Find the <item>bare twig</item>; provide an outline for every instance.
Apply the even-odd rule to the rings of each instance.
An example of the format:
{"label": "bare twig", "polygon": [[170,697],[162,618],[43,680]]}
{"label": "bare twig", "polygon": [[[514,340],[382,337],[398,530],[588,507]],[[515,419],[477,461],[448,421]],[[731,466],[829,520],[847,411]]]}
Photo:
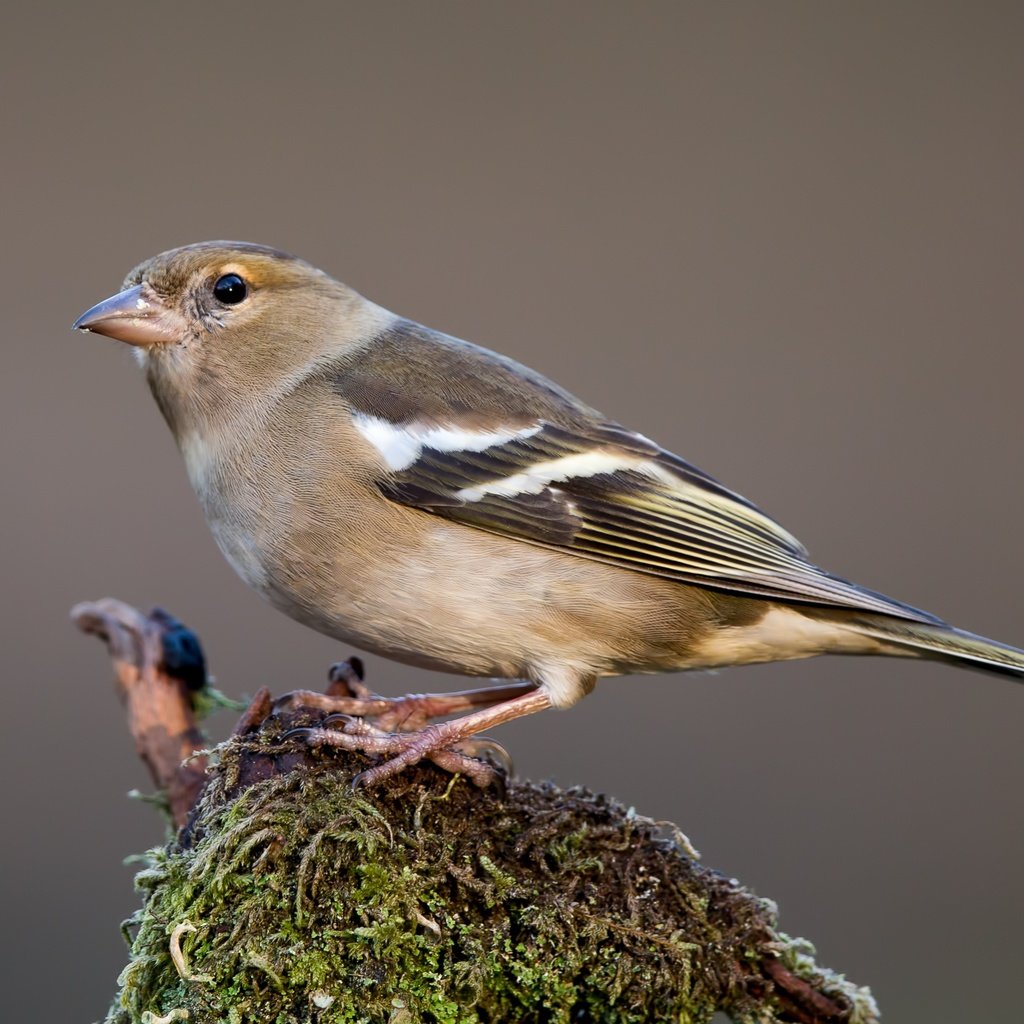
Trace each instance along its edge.
{"label": "bare twig", "polygon": [[205,757],[192,755],[205,744],[197,725],[190,695],[197,688],[196,670],[203,664],[197,641],[195,655],[186,660],[175,656],[185,627],[159,608],[147,615],[118,600],[107,598],[75,605],[71,613],[72,621],[84,632],[98,636],[106,642],[113,663],[119,696],[127,711],[129,728],[134,738],[138,754],[145,763],[157,788],[166,796],[174,825],[182,827],[204,783],[207,764]]}

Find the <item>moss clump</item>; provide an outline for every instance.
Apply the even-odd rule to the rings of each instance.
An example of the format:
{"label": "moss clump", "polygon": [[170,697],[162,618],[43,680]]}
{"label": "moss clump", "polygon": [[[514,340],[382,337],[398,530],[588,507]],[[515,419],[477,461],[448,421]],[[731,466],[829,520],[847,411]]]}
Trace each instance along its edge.
{"label": "moss clump", "polygon": [[514,785],[501,797],[424,765],[404,774],[397,786],[368,793],[352,792],[350,780],[366,763],[351,755],[312,756],[259,735],[226,744],[189,828],[176,845],[152,852],[137,881],[147,900],[128,926],[138,929],[109,1020],[113,1024],[287,1022],[484,1024],[501,1021],[595,1022],[706,1021],[720,1008],[739,1021],[791,1021],[758,966],[770,956],[831,994],[848,1012],[835,1020],[874,1020],[871,996],[819,971],[801,948],[775,931],[773,907],[689,858],[653,824],[596,795],[544,785]]}

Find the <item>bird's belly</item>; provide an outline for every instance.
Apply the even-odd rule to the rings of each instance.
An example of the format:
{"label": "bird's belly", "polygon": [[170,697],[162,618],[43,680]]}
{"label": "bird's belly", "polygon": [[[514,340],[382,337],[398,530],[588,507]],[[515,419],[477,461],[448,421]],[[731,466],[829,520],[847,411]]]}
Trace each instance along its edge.
{"label": "bird's belly", "polygon": [[593,677],[686,668],[694,645],[710,631],[718,614],[709,597],[691,588],[446,522],[423,512],[381,501],[379,493],[310,494],[283,480],[254,489],[251,475],[236,474],[229,493],[197,487],[214,539],[236,572],[281,611],[326,635],[402,662],[464,675],[539,679],[555,668]]}
{"label": "bird's belly", "polygon": [[469,566],[445,551],[424,551],[421,532],[382,518],[368,523],[358,510],[334,506],[329,516],[308,516],[309,502],[289,502],[291,514],[281,514],[287,495],[278,490],[272,504],[219,500],[204,504],[210,529],[221,552],[240,577],[283,613],[320,632],[373,653],[428,668],[460,674],[514,678],[528,674],[528,662],[520,648],[522,638],[499,611],[505,607],[515,620],[514,604],[538,600],[526,582],[518,602],[501,593],[502,584],[480,564]]}
{"label": "bird's belly", "polygon": [[[708,630],[716,612],[710,603],[680,601],[683,587],[565,554],[498,537],[403,509],[401,525],[378,522],[368,538],[358,522],[332,534],[334,548],[305,539],[299,545],[301,556],[289,558],[290,543],[271,560],[264,592],[280,610],[324,633],[370,651],[408,663],[464,675],[539,679],[554,668],[568,668],[587,677],[681,668],[693,643]],[[310,550],[321,550],[322,555],[310,561]]]}
{"label": "bird's belly", "polygon": [[532,675],[528,635],[523,627],[524,605],[537,599],[526,596],[534,587],[522,580],[516,596],[509,596],[482,567],[474,570],[479,579],[455,566],[426,564],[415,552],[381,551],[378,558],[364,558],[347,548],[312,572],[294,572],[277,558],[268,573],[264,593],[277,608],[316,630],[376,654],[417,666],[464,675],[520,678]]}
{"label": "bird's belly", "polygon": [[267,570],[263,548],[246,528],[240,524],[208,516],[208,524],[219,550],[240,578],[260,593],[267,594],[270,576]]}

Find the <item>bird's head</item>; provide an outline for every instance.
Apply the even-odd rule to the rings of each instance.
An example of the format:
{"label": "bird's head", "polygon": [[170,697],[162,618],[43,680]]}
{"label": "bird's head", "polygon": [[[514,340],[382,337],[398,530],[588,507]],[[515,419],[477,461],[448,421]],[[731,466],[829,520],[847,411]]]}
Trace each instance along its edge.
{"label": "bird's head", "polygon": [[216,416],[219,408],[242,401],[250,404],[320,360],[332,357],[365,333],[378,308],[306,262],[276,249],[249,243],[216,241],[199,243],[164,252],[138,265],[125,279],[122,291],[90,308],[72,325],[77,329],[101,334],[135,346],[157,401],[173,429],[201,414]]}

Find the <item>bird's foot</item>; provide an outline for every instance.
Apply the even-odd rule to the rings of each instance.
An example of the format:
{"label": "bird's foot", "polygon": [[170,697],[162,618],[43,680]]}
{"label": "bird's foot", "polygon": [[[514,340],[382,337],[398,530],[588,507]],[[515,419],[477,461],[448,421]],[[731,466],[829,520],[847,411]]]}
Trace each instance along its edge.
{"label": "bird's foot", "polygon": [[442,694],[412,694],[399,697],[386,697],[374,693],[357,678],[352,678],[350,661],[332,667],[330,678],[331,692],[325,694],[307,690],[296,690],[281,697],[274,703],[274,712],[303,708],[317,709],[329,713],[371,720],[378,730],[385,733],[419,733],[435,719],[501,704],[513,698],[534,692],[536,686],[525,682],[498,685]]}
{"label": "bird's foot", "polygon": [[[548,695],[532,687],[522,684],[501,689],[516,689],[516,696],[496,705],[472,712],[454,720],[427,725],[414,731],[387,731],[379,723],[384,715],[370,715],[375,721],[343,711],[328,717],[341,728],[330,728],[327,719],[323,725],[290,730],[284,738],[301,735],[310,747],[333,747],[370,754],[385,755],[389,759],[361,773],[352,781],[355,786],[377,785],[423,759],[429,759],[445,770],[465,774],[480,786],[490,785],[500,776],[493,764],[474,755],[498,756],[500,767],[511,769],[507,754],[495,743],[478,735],[483,730],[550,707]],[[412,700],[442,698],[446,695],[432,695]]]}
{"label": "bird's foot", "polygon": [[427,731],[390,733],[376,727],[366,720],[345,714],[333,714],[325,718],[322,726],[296,728],[288,731],[283,738],[301,737],[310,748],[333,747],[362,753],[392,755],[391,759],[361,773],[353,779],[353,785],[359,787],[388,779],[406,766],[425,759],[454,774],[464,774],[480,787],[485,788],[510,775],[513,769],[511,759],[502,746],[484,737],[474,737],[443,749],[433,747],[434,737],[423,734]]}

